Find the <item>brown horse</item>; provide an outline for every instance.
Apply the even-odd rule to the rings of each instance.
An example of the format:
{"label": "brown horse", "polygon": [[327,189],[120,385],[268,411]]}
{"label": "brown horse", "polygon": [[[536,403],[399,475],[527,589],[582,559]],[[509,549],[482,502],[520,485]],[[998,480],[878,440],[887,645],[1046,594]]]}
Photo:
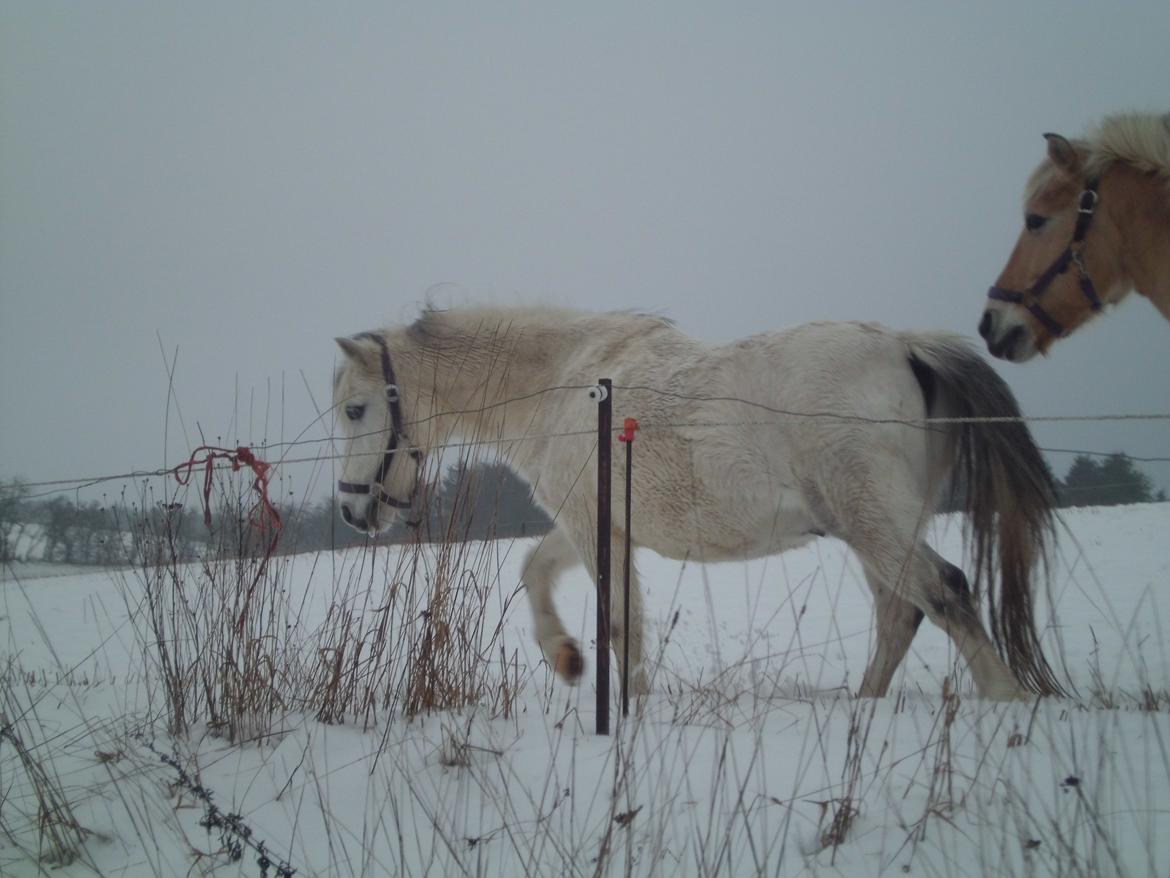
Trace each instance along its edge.
{"label": "brown horse", "polygon": [[992,288],[979,328],[992,355],[1020,363],[1048,350],[1055,340],[1071,333],[1105,306],[1117,303],[1133,289],[1145,296],[1170,320],[1170,115],[1132,114],[1107,117],[1089,139],[1074,142],[1056,134],[1046,134],[1048,156],[1032,174],[1025,192],[1024,225],[1010,259]]}

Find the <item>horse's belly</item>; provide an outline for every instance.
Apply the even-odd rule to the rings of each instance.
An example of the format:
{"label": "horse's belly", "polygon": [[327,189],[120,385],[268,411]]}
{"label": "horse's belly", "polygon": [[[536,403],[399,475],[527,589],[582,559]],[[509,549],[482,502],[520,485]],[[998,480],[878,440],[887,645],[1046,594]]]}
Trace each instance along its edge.
{"label": "horse's belly", "polygon": [[764,557],[802,546],[821,534],[815,531],[796,534],[775,534],[769,537],[756,540],[744,540],[741,535],[729,535],[721,540],[719,533],[708,532],[693,534],[689,540],[672,539],[660,540],[647,546],[668,559],[711,562],[741,561]]}
{"label": "horse's belly", "polygon": [[817,536],[823,535],[796,495],[782,499],[778,508],[773,507],[768,513],[757,513],[748,506],[734,506],[706,511],[698,509],[689,526],[659,528],[653,540],[646,535],[639,541],[665,557],[677,560],[695,560],[704,562],[737,561],[768,556],[804,545]]}

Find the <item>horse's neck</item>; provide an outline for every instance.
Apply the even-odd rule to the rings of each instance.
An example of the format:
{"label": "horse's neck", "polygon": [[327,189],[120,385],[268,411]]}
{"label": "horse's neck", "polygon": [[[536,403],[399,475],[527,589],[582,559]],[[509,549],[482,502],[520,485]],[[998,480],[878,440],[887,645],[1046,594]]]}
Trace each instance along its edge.
{"label": "horse's neck", "polygon": [[1128,208],[1121,219],[1122,232],[1125,242],[1124,264],[1134,289],[1151,300],[1164,316],[1170,321],[1170,197],[1165,180],[1135,175],[1125,181]]}
{"label": "horse's neck", "polygon": [[569,342],[569,333],[558,343],[558,331],[542,327],[540,331],[520,332],[513,329],[499,336],[489,333],[471,337],[465,346],[449,348],[440,353],[423,348],[417,352],[419,374],[425,376],[425,388],[420,400],[422,407],[430,411],[418,413],[426,418],[438,415],[436,429],[462,436],[494,436],[508,430],[507,424],[526,420],[539,399],[538,391],[556,383],[555,364]]}

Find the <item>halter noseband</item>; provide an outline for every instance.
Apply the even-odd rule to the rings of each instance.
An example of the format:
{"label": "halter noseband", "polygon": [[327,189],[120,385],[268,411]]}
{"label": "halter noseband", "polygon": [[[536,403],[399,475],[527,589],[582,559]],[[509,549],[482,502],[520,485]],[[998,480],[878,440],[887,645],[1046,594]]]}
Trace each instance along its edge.
{"label": "halter noseband", "polygon": [[[338,493],[363,494],[374,494],[380,502],[395,508],[408,509],[412,505],[414,494],[412,489],[411,497],[404,501],[387,493],[382,484],[391,467],[395,455],[399,450],[399,438],[407,439],[401,407],[399,390],[395,378],[388,348],[382,336],[372,332],[365,332],[352,337],[356,339],[371,339],[379,345],[381,352],[381,364],[385,387],[385,394],[391,418],[391,427],[388,440],[378,468],[370,483],[353,483],[338,480]],[[407,452],[418,467],[421,455],[417,448],[407,448]]]}
{"label": "halter noseband", "polygon": [[1081,290],[1093,311],[1101,310],[1102,303],[1084,263],[1082,252],[1086,235],[1099,201],[1097,188],[1098,180],[1094,178],[1087,181],[1079,199],[1077,220],[1072,240],[1062,253],[1036,280],[1027,290],[1019,291],[993,286],[988,291],[988,298],[1024,306],[1053,336],[1063,337],[1068,331],[1041,306],[1040,299],[1056,278],[1067,270],[1070,262],[1076,267]]}

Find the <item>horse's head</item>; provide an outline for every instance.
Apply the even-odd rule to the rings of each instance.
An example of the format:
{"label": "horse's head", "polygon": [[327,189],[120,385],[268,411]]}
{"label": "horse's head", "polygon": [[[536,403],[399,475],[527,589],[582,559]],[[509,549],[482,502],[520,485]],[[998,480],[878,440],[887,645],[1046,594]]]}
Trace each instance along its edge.
{"label": "horse's head", "polygon": [[373,534],[391,525],[399,512],[413,508],[421,477],[422,453],[412,445],[406,426],[401,391],[396,379],[389,349],[384,336],[379,333],[362,333],[351,338],[336,339],[344,354],[344,361],[336,373],[334,384],[334,406],[345,437],[345,454],[342,476],[338,484],[342,519],[352,527]]}
{"label": "horse's head", "polygon": [[1116,258],[1120,234],[1108,215],[1099,209],[1098,179],[1088,166],[1088,148],[1056,134],[1046,134],[1048,156],[1031,176],[1025,197],[1024,226],[1005,268],[993,286],[979,328],[992,355],[1020,363],[1046,351],[1055,340],[1072,332],[1102,308],[1102,303],[1114,301],[1127,290]]}

